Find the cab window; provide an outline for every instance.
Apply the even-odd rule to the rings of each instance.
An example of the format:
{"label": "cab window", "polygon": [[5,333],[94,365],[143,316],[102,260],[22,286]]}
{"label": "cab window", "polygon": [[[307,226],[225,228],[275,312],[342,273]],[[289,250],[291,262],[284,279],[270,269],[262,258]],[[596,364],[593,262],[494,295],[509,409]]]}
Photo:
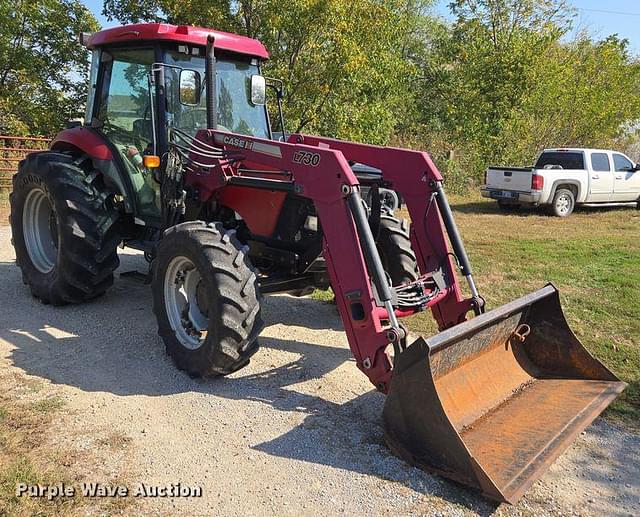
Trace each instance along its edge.
{"label": "cab window", "polygon": [[611,171],[610,165],[609,156],[605,153],[591,153],[591,160],[592,170],[597,171]]}
{"label": "cab window", "polygon": [[623,155],[615,153],[613,153],[613,159],[614,163],[615,171],[630,171],[633,167],[633,163]]}
{"label": "cab window", "polygon": [[[258,65],[251,60],[232,57],[228,57],[223,54],[216,58],[217,123],[220,130],[264,138],[270,138],[267,116],[265,106],[254,106],[250,100],[250,92],[251,76],[260,73]],[[206,100],[203,92],[198,106],[186,106],[180,104],[178,95],[179,69],[167,66],[165,79],[167,86],[167,116],[168,124],[191,133],[206,127]],[[182,68],[198,71],[203,79],[204,89],[205,61],[203,53],[193,49],[187,53],[171,50],[166,52],[165,60],[168,64]]]}
{"label": "cab window", "polygon": [[103,51],[101,60],[103,69],[100,101],[96,115],[95,125],[115,147],[121,156],[136,194],[137,212],[144,217],[153,218],[159,217],[159,188],[150,171],[143,167],[143,155],[152,153],[152,123],[149,86],[149,72],[154,61],[154,49],[127,49]]}
{"label": "cab window", "polygon": [[584,170],[584,157],[582,152],[547,151],[542,153],[535,165],[535,168],[542,169],[546,167],[559,167],[563,169],[576,170]]}

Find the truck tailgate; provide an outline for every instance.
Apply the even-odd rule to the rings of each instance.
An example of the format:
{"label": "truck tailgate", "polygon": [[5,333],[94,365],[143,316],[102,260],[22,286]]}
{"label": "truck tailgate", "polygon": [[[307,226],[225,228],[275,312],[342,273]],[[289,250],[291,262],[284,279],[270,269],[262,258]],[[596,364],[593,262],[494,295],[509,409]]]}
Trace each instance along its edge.
{"label": "truck tailgate", "polygon": [[489,167],[487,171],[487,176],[486,187],[489,189],[518,191],[521,192],[529,192],[531,189],[532,168]]}

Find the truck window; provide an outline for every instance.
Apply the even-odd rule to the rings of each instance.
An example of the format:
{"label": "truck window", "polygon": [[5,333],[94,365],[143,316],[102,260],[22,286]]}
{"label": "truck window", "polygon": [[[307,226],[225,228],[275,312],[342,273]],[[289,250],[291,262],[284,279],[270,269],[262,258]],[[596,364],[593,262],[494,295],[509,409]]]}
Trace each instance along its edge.
{"label": "truck window", "polygon": [[584,169],[584,156],[582,152],[562,152],[551,151],[547,152],[543,152],[534,166],[536,168],[542,169],[546,166],[552,167],[553,166],[560,167],[563,169],[567,169],[580,170]]}
{"label": "truck window", "polygon": [[633,167],[633,163],[623,155],[615,153],[613,153],[613,159],[615,171],[630,171]]}
{"label": "truck window", "polygon": [[611,170],[610,166],[610,162],[607,153],[591,153],[591,163],[593,171],[609,171]]}

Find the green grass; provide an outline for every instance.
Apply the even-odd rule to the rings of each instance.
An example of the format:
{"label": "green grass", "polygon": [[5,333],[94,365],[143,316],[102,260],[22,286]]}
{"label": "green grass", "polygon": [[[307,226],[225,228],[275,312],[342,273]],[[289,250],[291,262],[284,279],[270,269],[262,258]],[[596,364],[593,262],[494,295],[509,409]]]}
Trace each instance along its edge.
{"label": "green grass", "polygon": [[64,402],[62,398],[57,396],[46,398],[38,401],[32,404],[32,409],[38,412],[43,413],[49,413],[54,412],[60,409],[64,406]]}
{"label": "green grass", "polygon": [[43,482],[43,478],[39,475],[31,462],[24,456],[20,456],[16,458],[12,458],[10,462],[0,470],[0,497],[3,502],[0,506],[0,511],[5,511],[7,515],[15,514],[24,509],[25,504],[24,502],[25,498],[21,498],[16,495],[16,487],[18,483],[26,483],[31,485]]}
{"label": "green grass", "polygon": [[62,398],[54,396],[34,402],[22,402],[16,395],[20,391],[28,392],[37,384],[26,380],[7,394],[5,378],[0,376],[0,438],[0,515],[72,515],[81,501],[76,498],[71,499],[61,498],[51,501],[41,498],[16,496],[16,487],[18,483],[46,485],[72,481],[59,461],[53,461],[53,450],[42,441],[44,437],[57,417],[57,412],[64,404]]}

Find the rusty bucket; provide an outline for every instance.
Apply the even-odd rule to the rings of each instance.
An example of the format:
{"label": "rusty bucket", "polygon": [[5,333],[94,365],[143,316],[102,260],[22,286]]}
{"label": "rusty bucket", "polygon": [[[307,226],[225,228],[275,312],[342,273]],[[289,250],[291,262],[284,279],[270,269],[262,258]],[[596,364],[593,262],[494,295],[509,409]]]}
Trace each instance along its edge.
{"label": "rusty bucket", "polygon": [[418,338],[396,358],[393,378],[384,408],[385,439],[393,452],[417,467],[435,472],[480,490],[491,499],[514,504],[528,488],[589,424],[610,404],[626,385],[587,352],[570,329],[563,315],[557,290],[552,284],[542,289],[438,334],[428,339]]}

